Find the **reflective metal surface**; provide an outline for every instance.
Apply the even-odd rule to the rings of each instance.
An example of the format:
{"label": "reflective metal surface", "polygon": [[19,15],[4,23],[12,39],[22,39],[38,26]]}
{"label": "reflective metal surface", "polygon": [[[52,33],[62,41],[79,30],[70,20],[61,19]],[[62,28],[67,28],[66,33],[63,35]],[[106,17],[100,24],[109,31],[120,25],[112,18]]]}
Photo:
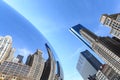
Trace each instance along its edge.
{"label": "reflective metal surface", "polygon": [[[0,42],[0,56],[4,57],[3,58],[1,61],[0,71],[0,75],[8,75],[17,77],[17,78],[13,80],[17,80],[18,79],[18,75],[13,74],[9,74],[8,71],[6,73],[2,73],[1,68],[2,70],[2,65],[9,63],[13,64],[16,63],[15,67],[16,66],[22,65],[26,66],[25,65],[30,67],[30,69],[28,73],[26,77],[27,77],[26,79],[20,78],[23,80],[34,80],[38,80],[39,77],[39,80],[63,80],[63,72],[59,62],[59,60],[56,55],[56,54],[51,46],[47,40],[40,34],[38,30],[36,30],[32,24],[17,12],[10,7],[6,4],[4,2],[0,1]],[[20,58],[15,58],[17,55],[21,55],[24,56],[23,61],[21,56],[18,57]],[[35,75],[39,75],[40,76],[36,79],[34,77]],[[37,68],[39,70],[40,68],[41,73],[37,72]],[[3,80],[7,77],[5,77],[2,76]],[[7,44],[7,43],[10,44],[10,48]],[[34,76],[30,78],[29,77],[30,75]],[[5,39],[6,37],[10,37],[9,38]],[[33,70],[34,71],[30,71],[30,70],[34,69]],[[10,70],[12,68],[9,68],[9,69]],[[9,67],[11,66],[7,66]],[[19,76],[21,77],[21,75]],[[12,80],[12,78],[10,79]],[[6,40],[6,43],[5,41]],[[14,54],[14,57],[13,56]],[[7,62],[4,62],[5,61]],[[33,67],[34,65],[34,68]]]}

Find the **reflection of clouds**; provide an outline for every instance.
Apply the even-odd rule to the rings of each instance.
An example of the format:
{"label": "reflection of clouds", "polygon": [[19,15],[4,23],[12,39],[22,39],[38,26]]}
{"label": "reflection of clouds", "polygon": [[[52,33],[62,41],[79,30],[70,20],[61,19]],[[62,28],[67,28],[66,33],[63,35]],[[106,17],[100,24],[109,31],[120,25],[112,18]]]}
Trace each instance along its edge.
{"label": "reflection of clouds", "polygon": [[18,50],[19,54],[25,56],[23,57],[27,57],[31,52],[27,49],[25,48],[21,49],[19,48]]}
{"label": "reflection of clouds", "polygon": [[85,48],[84,46],[79,48],[73,53],[72,52],[72,56],[71,54],[67,59],[68,61],[73,59],[74,57],[79,56],[80,52],[86,49]]}
{"label": "reflection of clouds", "polygon": [[17,54],[24,56],[23,61],[24,62],[25,62],[29,54],[31,54],[31,51],[25,48],[18,48],[17,51],[18,53]]}

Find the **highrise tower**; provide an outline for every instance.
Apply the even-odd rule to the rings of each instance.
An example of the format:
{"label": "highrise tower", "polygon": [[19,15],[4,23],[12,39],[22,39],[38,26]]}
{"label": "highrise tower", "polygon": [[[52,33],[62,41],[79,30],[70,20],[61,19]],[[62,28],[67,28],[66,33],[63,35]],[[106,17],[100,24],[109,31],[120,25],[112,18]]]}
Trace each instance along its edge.
{"label": "highrise tower", "polygon": [[34,80],[40,80],[42,73],[43,73],[44,65],[45,62],[42,56],[42,52],[39,50],[37,50],[33,55],[29,55],[27,59],[26,64],[27,65],[31,66],[30,73],[29,71],[29,76],[33,77]]}
{"label": "highrise tower", "polygon": [[111,29],[110,33],[114,36],[118,38],[119,40],[120,38],[120,13],[116,14],[110,14],[112,15],[104,14],[102,15],[100,21],[103,25],[110,27]]}
{"label": "highrise tower", "polygon": [[15,49],[12,48],[12,40],[11,36],[6,36],[4,37],[0,36],[0,63],[4,61],[5,60],[11,60],[13,58],[13,54]]}
{"label": "highrise tower", "polygon": [[[120,43],[113,39],[107,36],[108,37],[100,37],[96,35],[81,25],[79,24],[71,28],[71,31],[74,32],[75,35],[76,33],[80,36],[81,36],[90,43],[90,46],[94,52],[96,52],[108,65],[113,68],[113,71],[114,69],[116,73],[120,74],[120,53],[119,55],[120,49]],[[78,29],[76,32],[76,28]]]}
{"label": "highrise tower", "polygon": [[101,65],[103,65],[91,54],[88,50],[84,50],[86,51],[81,52],[79,58],[77,65],[77,69],[83,78],[84,80],[88,80],[86,79],[90,76],[89,75],[93,76],[92,75],[96,74],[98,70],[99,70]]}

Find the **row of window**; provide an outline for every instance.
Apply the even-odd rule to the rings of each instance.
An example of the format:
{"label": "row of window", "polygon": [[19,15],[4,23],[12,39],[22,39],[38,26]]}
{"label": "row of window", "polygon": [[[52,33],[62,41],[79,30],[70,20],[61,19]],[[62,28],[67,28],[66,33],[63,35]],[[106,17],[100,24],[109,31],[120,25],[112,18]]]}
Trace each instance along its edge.
{"label": "row of window", "polygon": [[108,80],[108,78],[99,70],[96,75],[97,80]]}
{"label": "row of window", "polygon": [[[110,65],[116,72],[119,73],[120,71],[119,69],[120,69],[120,64],[116,60],[114,60],[115,59],[110,56],[104,50],[106,50],[105,47],[103,46],[103,49],[102,48],[100,48],[100,46],[97,45],[96,43],[93,47],[95,49],[95,51],[97,51],[102,57],[104,59],[107,64],[112,64]],[[100,45],[100,44],[99,45]]]}
{"label": "row of window", "polygon": [[117,29],[112,28],[110,33],[116,37],[120,39],[120,31],[116,30]]}

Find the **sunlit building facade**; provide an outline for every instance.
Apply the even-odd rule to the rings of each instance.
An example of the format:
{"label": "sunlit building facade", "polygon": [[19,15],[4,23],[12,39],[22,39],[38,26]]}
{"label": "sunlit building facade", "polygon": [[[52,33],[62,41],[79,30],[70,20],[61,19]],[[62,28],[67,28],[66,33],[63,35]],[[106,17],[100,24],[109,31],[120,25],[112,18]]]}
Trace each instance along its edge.
{"label": "sunlit building facade", "polygon": [[120,43],[113,39],[109,37],[100,37],[96,35],[81,25],[79,24],[77,25],[73,27],[72,26],[72,30],[71,28],[72,32],[77,31],[75,30],[77,26],[79,30],[78,31],[80,32],[76,32],[85,39],[84,40],[88,41],[90,43],[87,45],[91,45],[89,47],[103,59],[114,71],[120,75],[120,53],[119,55],[120,49]]}
{"label": "sunlit building facade", "polygon": [[13,58],[14,49],[12,47],[12,40],[11,36],[6,36],[4,37],[0,36],[0,62],[1,62],[8,59],[11,60],[9,59]]}
{"label": "sunlit building facade", "polygon": [[116,13],[118,14],[110,14],[112,15],[104,14],[102,15],[100,21],[103,25],[110,27],[111,29],[110,33],[114,36],[118,38],[119,40],[120,38],[120,13]]}
{"label": "sunlit building facade", "polygon": [[94,75],[95,75],[100,68],[101,64],[102,65],[91,53],[87,50],[86,50],[82,52],[81,51],[77,65],[77,69],[79,73],[80,73],[84,80],[87,80],[90,74],[91,76]]}
{"label": "sunlit building facade", "polygon": [[28,80],[34,80],[32,78],[28,77],[28,74],[30,70],[30,66],[25,65],[20,63],[16,63],[8,61],[4,61],[0,66],[0,72],[1,76],[0,77],[4,79],[2,80],[10,80],[15,79],[13,80],[18,80],[18,78],[20,78],[24,80],[25,79],[26,80],[30,79]]}
{"label": "sunlit building facade", "polygon": [[109,65],[105,64],[101,66],[101,69],[97,72],[96,76],[96,80],[120,80],[120,75],[115,72]]}
{"label": "sunlit building facade", "polygon": [[39,50],[37,50],[33,55],[29,55],[27,60],[26,65],[30,66],[31,68],[29,73],[29,77],[32,77],[33,79],[34,80],[40,80],[41,76],[43,72],[45,62],[42,56],[42,52]]}

